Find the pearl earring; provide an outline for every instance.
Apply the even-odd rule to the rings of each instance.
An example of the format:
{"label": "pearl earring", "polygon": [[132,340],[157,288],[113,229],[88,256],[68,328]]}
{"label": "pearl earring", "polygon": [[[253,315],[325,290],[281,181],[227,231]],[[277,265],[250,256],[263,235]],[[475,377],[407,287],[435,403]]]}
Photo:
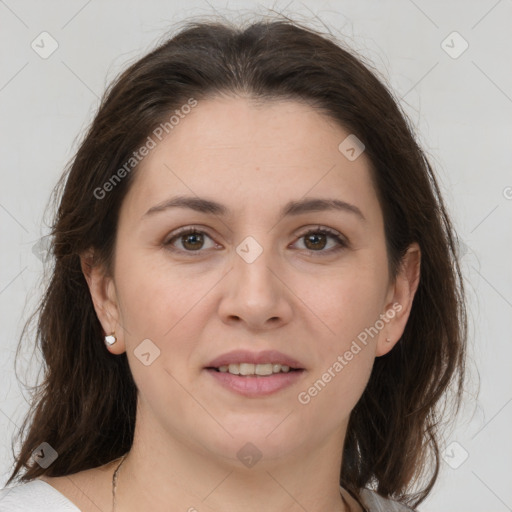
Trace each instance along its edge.
{"label": "pearl earring", "polygon": [[114,345],[112,344],[116,343],[117,339],[115,336],[115,333],[111,333],[113,334],[107,335],[105,336],[104,340],[106,345],[109,346]]}

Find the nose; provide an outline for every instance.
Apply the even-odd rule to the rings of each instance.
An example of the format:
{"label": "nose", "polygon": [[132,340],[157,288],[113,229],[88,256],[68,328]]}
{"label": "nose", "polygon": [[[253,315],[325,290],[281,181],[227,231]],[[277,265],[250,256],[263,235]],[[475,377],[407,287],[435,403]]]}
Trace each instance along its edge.
{"label": "nose", "polygon": [[269,330],[284,325],[290,321],[293,313],[292,302],[293,294],[285,283],[284,276],[279,273],[280,266],[276,260],[276,256],[269,250],[265,250],[253,261],[247,260],[238,254],[234,254],[233,266],[225,280],[223,293],[218,312],[224,323],[233,324],[245,324],[248,329],[255,331]]}

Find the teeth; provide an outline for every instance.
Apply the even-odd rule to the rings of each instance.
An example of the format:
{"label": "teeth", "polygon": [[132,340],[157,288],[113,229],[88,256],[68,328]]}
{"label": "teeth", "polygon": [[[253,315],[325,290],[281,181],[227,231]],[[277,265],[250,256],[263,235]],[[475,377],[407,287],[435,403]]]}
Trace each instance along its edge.
{"label": "teeth", "polygon": [[245,363],[241,363],[239,364],[232,364],[221,366],[217,369],[224,373],[228,372],[235,375],[241,375],[245,376],[250,375],[255,375],[264,376],[282,372],[286,373],[290,371],[290,366],[273,363],[257,364]]}
{"label": "teeth", "polygon": [[230,364],[228,368],[229,373],[236,374],[237,376],[240,372],[239,369],[239,365],[237,364]]}

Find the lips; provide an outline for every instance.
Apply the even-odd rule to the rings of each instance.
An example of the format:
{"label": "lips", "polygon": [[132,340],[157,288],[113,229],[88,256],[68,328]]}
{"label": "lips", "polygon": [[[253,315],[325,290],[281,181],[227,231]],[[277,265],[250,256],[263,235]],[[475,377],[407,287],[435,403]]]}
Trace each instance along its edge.
{"label": "lips", "polygon": [[290,369],[300,370],[305,369],[303,364],[297,360],[289,356],[278,351],[272,350],[254,352],[243,350],[235,350],[221,355],[209,362],[205,367],[207,369],[217,369],[221,366],[227,366],[231,364],[250,363],[255,364],[262,364],[269,363],[285,365],[290,367]]}

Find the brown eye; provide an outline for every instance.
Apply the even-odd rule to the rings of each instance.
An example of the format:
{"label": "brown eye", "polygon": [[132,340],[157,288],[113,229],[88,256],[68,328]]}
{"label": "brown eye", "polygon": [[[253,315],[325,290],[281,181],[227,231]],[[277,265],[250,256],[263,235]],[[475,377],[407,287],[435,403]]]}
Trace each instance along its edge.
{"label": "brown eye", "polygon": [[[188,227],[179,231],[168,239],[164,244],[164,246],[173,251],[190,253],[195,252],[199,254],[205,251],[200,250],[202,249],[214,248],[215,244],[209,235],[203,231],[196,228],[192,228]],[[211,240],[210,245],[205,247],[205,244],[208,239]]]}
{"label": "brown eye", "polygon": [[181,235],[181,241],[184,248],[192,250],[197,250],[201,248],[204,243],[204,241],[202,233],[195,232],[189,234]]}
{"label": "brown eye", "polygon": [[308,249],[313,250],[324,249],[327,243],[327,236],[322,233],[314,233],[304,236],[305,244]]}
{"label": "brown eye", "polygon": [[[328,255],[348,247],[349,245],[347,241],[338,233],[327,228],[323,228],[319,227],[319,229],[311,230],[301,236],[298,240],[304,240],[304,248],[311,253],[320,253],[317,255]],[[329,247],[329,240],[334,240],[334,244]]]}

